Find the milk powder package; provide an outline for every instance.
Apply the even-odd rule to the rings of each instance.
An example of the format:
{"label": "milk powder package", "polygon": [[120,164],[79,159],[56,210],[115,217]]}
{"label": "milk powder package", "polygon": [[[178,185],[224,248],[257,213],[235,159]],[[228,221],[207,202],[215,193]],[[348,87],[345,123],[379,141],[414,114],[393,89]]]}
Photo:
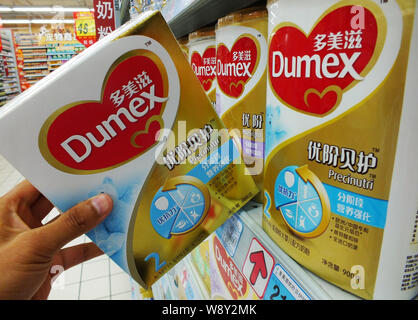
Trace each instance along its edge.
{"label": "milk powder package", "polygon": [[264,186],[266,200],[263,219],[263,228],[291,257],[323,278],[363,298],[411,298],[418,294],[417,269],[418,246],[416,235],[418,180],[416,166],[418,130],[416,124],[418,117],[416,84],[418,71],[418,21],[416,17],[416,2],[412,0],[384,1],[337,1],[280,0],[269,2],[269,40],[265,176]]}
{"label": "milk powder package", "polygon": [[188,58],[188,37],[183,37],[179,39],[177,39],[177,40],[186,57]]}
{"label": "milk powder package", "polygon": [[212,299],[221,300],[257,300],[259,299],[246,279],[238,267],[232,259],[224,245],[216,234],[212,234],[209,239],[209,259],[210,265],[211,297]]}
{"label": "milk powder package", "polygon": [[[217,55],[216,69],[217,75],[216,109],[225,125],[241,142],[243,155],[249,171],[253,176],[258,187],[262,190],[263,184],[264,142],[266,87],[267,44],[266,40],[268,23],[267,18],[267,12],[265,8],[255,7],[257,8],[248,8],[228,15],[218,20],[216,33]],[[264,193],[260,192],[254,200],[262,203]]]}
{"label": "milk powder package", "polygon": [[210,295],[211,287],[210,271],[209,262],[209,241],[210,240],[206,239],[190,253],[190,259],[192,264],[194,265],[199,276],[202,280],[205,289]]}
{"label": "milk powder package", "polygon": [[114,202],[113,210],[108,219],[87,234],[97,245],[144,287],[148,287],[257,193],[257,188],[240,160],[240,154],[215,112],[172,33],[159,12],[147,12],[125,25],[72,60],[4,107],[0,115],[0,151],[9,161],[63,212],[83,200],[102,192],[110,194]]}
{"label": "milk powder package", "polygon": [[215,107],[216,99],[216,74],[215,70],[216,66],[216,53],[215,30],[211,26],[206,28],[200,29],[190,34],[189,35],[189,41],[188,45],[189,51],[189,61],[193,70],[200,81],[204,89],[212,103]]}

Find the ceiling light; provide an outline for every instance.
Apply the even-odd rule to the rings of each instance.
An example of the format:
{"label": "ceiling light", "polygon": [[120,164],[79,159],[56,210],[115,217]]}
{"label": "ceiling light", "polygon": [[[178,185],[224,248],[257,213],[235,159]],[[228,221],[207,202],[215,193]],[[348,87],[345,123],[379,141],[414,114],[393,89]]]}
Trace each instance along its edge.
{"label": "ceiling light", "polygon": [[2,18],[1,23],[4,24],[29,24],[30,22],[30,20],[19,19],[7,20],[3,20]]}
{"label": "ceiling light", "polygon": [[79,12],[94,11],[94,9],[86,8],[80,8],[74,7],[76,8],[57,7],[53,7],[53,10],[57,12]]}
{"label": "ceiling light", "polygon": [[58,24],[62,23],[67,24],[73,24],[74,22],[74,20],[72,19],[63,19],[59,20],[55,19],[36,19],[29,21],[34,24]]}
{"label": "ceiling light", "polygon": [[52,8],[50,7],[14,7],[13,6],[12,11],[17,12],[48,12],[52,11]]}
{"label": "ceiling light", "polygon": [[29,6],[31,7],[0,7],[0,12],[79,12],[94,11],[94,9],[78,7],[63,7],[59,6],[49,7],[35,7]]}
{"label": "ceiling light", "polygon": [[62,23],[67,24],[73,24],[75,20],[71,19],[63,19],[59,20],[55,19],[36,19],[32,20],[22,19],[11,19],[9,20],[2,20],[0,21],[4,24],[31,24],[29,23],[36,24],[58,24]]}

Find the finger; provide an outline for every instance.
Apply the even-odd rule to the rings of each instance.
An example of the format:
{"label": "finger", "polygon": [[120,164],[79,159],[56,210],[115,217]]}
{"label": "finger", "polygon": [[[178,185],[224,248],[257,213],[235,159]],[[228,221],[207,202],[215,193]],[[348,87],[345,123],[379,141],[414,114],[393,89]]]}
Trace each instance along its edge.
{"label": "finger", "polygon": [[42,221],[51,211],[53,207],[52,203],[41,194],[37,201],[31,206],[33,207],[28,207],[26,203],[22,203],[16,210],[16,212],[19,216],[31,229],[43,226]]}
{"label": "finger", "polygon": [[47,225],[52,223],[56,221],[56,220],[60,218],[60,216],[62,213],[54,217],[48,221],[44,224],[42,225]]}
{"label": "finger", "polygon": [[38,222],[38,226],[42,225],[42,221],[51,211],[54,207],[54,206],[46,197],[41,194],[37,201],[31,206],[32,214],[33,218]]}
{"label": "finger", "polygon": [[100,194],[75,206],[61,215],[53,222],[36,229],[32,230],[34,234],[39,242],[38,246],[40,250],[43,250],[45,254],[53,254],[69,242],[92,229],[105,219],[112,209],[112,200],[109,195],[104,194]]}
{"label": "finger", "polygon": [[39,198],[41,194],[29,181],[25,180],[24,180],[7,193],[4,197],[10,199],[16,199],[25,202],[29,206],[30,206]]}
{"label": "finger", "polygon": [[103,254],[103,251],[98,248],[94,243],[90,242],[91,243],[86,243],[66,248],[61,250],[59,254],[60,254],[63,268],[66,270],[72,267],[89,260],[99,256]]}

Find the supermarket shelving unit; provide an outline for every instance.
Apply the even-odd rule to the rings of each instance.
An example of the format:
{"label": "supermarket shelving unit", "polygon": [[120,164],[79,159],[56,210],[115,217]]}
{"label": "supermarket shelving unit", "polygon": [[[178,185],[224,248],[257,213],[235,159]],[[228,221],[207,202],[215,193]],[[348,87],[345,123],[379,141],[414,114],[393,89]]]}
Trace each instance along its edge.
{"label": "supermarket shelving unit", "polygon": [[22,52],[23,62],[23,66],[22,70],[24,79],[27,84],[32,85],[53,71],[86,48],[84,46],[76,41],[57,43],[45,43],[40,45],[36,35],[28,33],[16,33],[16,42],[18,46],[17,48]]}
{"label": "supermarket shelving unit", "polygon": [[[229,257],[239,270],[243,272],[249,252],[254,244],[261,245],[266,255],[272,256],[274,268],[266,288],[258,292],[254,291],[253,296],[266,300],[296,299],[317,300],[355,300],[359,298],[325,281],[297,263],[278,247],[261,228],[262,206],[254,202],[250,202],[216,231],[214,235],[229,253],[232,246],[234,251]],[[154,298],[159,300],[166,299],[170,300],[177,299],[206,299],[211,297],[211,293],[206,290],[189,254],[171,270],[152,286]],[[271,288],[275,288],[273,292],[281,292],[279,296],[272,294]],[[179,281],[183,282],[183,289],[179,285]],[[215,276],[212,269],[211,277]],[[250,287],[248,280],[246,285]],[[185,291],[187,296],[183,297]]]}
{"label": "supermarket shelving unit", "polygon": [[[214,0],[168,0],[161,11],[177,39],[207,25],[216,23],[217,19],[231,12],[262,2],[257,0],[242,0],[236,1]],[[121,5],[121,22],[122,24],[130,20],[129,7],[130,0],[124,0]]]}
{"label": "supermarket shelving unit", "polygon": [[73,57],[78,54],[86,48],[81,43],[73,42],[65,43],[61,45],[51,44],[47,44],[47,50],[46,57],[47,55],[48,69],[50,73],[55,70]]}
{"label": "supermarket shelving unit", "polygon": [[20,93],[20,86],[18,74],[16,66],[17,66],[13,42],[12,33],[9,29],[0,29],[0,32],[2,44],[2,50],[0,53],[0,107]]}
{"label": "supermarket shelving unit", "polygon": [[36,40],[36,37],[29,34],[20,34],[16,36],[16,42],[18,46],[18,50],[21,50],[23,58],[23,67],[24,77],[27,83],[31,85],[35,83],[44,77],[49,73],[47,61],[47,46],[39,46]]}

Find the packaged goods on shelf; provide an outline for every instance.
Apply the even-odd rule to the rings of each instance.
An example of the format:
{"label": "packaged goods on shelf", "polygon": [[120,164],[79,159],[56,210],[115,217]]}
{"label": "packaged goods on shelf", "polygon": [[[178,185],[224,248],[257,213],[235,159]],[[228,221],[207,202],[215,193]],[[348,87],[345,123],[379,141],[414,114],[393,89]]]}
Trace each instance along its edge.
{"label": "packaged goods on shelf", "polygon": [[152,285],[151,289],[155,300],[179,300],[178,292],[175,286],[175,269],[173,268],[166,273],[158,280]]}
{"label": "packaged goods on shelf", "polygon": [[252,201],[222,225],[209,239],[210,249],[211,295],[212,299],[236,299],[292,300],[331,299],[352,299],[352,296],[335,287],[328,288],[329,295],[320,283],[312,278],[311,274],[300,266],[279,248],[265,233],[261,227],[262,205]]}
{"label": "packaged goods on shelf", "polygon": [[197,246],[190,254],[190,261],[194,266],[198,275],[202,282],[202,286],[207,293],[207,296],[210,296],[211,289],[211,285],[209,261],[209,239],[206,239]]}
{"label": "packaged goods on shelf", "polygon": [[167,273],[152,285],[152,292],[155,300],[201,300],[208,299],[209,295],[202,283],[201,279],[196,271],[195,266],[191,263],[189,254]]}
{"label": "packaged goods on shelf", "polygon": [[[218,20],[216,32],[217,57],[216,66],[217,79],[216,100],[216,110],[225,124],[240,142],[246,164],[258,187],[263,190],[264,140],[265,116],[266,86],[267,46],[267,11],[265,7],[256,7],[241,10],[230,14]],[[259,192],[255,199],[260,204],[263,200],[263,193]]]}
{"label": "packaged goods on shelf", "polygon": [[228,253],[216,234],[212,234],[209,240],[210,263],[211,299],[222,300],[258,300],[257,296],[242,273],[238,268]]}
{"label": "packaged goods on shelf", "polygon": [[417,118],[416,98],[418,38],[418,20],[416,16],[416,2],[411,0],[385,1],[324,1],[320,2],[280,0],[268,2],[269,18],[269,33],[265,173],[264,187],[266,200],[262,226],[275,242],[293,258],[316,274],[347,291],[366,299],[411,298],[418,294],[417,267],[418,247],[416,233],[418,181],[416,166],[418,128],[415,123]]}
{"label": "packaged goods on shelf", "polygon": [[209,298],[207,291],[201,285],[201,280],[196,272],[195,267],[191,264],[190,259],[190,255],[188,255],[179,263],[174,267],[175,271],[174,284],[178,293],[178,299],[183,300],[203,300]]}
{"label": "packaged goods on shelf", "polygon": [[178,42],[186,57],[188,58],[189,56],[188,40],[188,36],[177,39]]}
{"label": "packaged goods on shelf", "polygon": [[15,48],[13,39],[13,35],[12,31],[8,29],[4,29],[0,28],[0,107],[6,104],[9,100],[13,99],[16,95],[20,93],[20,83],[15,54]]}
{"label": "packaged goods on shelf", "polygon": [[215,31],[213,27],[208,27],[206,28],[200,29],[190,34],[188,38],[189,40],[188,46],[189,52],[189,61],[195,73],[212,103],[215,107],[216,99],[216,48]]}
{"label": "packaged goods on shelf", "polygon": [[101,40],[23,93],[0,114],[0,142],[2,154],[28,179],[63,212],[83,200],[102,192],[110,194],[114,202],[112,213],[88,235],[94,242],[141,285],[148,288],[258,192],[257,188],[243,163],[239,150],[218,117],[172,33],[159,12],[146,12]]}

